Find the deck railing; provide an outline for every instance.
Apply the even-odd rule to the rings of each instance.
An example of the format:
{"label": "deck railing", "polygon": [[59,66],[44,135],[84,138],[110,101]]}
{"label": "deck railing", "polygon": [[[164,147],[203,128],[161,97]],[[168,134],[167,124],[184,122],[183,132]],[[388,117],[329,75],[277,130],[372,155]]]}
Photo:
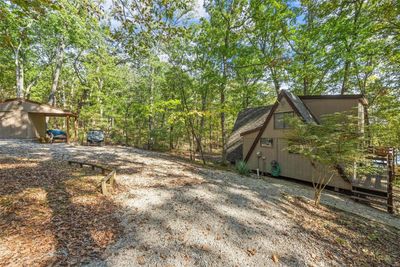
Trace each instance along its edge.
{"label": "deck railing", "polygon": [[370,155],[366,158],[383,167],[383,174],[369,175],[363,178],[353,179],[352,184],[353,198],[356,200],[363,201],[375,204],[380,204],[386,206],[388,213],[394,213],[394,193],[395,171],[395,149],[386,147],[369,147],[368,152]]}

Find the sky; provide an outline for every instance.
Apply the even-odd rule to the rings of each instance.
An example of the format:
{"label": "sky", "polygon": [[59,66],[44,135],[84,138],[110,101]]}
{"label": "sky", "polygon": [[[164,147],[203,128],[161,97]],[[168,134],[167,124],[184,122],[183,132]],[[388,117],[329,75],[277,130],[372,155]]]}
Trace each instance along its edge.
{"label": "sky", "polygon": [[[207,12],[204,7],[204,0],[194,0],[194,6],[193,15],[198,19],[209,16],[208,15]],[[112,6],[112,0],[105,0],[104,7],[105,10],[109,10]]]}
{"label": "sky", "polygon": [[[193,10],[191,13],[192,18],[188,21],[189,24],[193,23],[197,23],[199,22],[201,18],[207,18],[208,14],[205,8],[204,7],[204,0],[194,0]],[[102,5],[104,9],[106,12],[111,10],[113,4],[113,0],[105,0],[103,5]],[[116,29],[120,26],[119,22],[111,18],[110,19],[110,25],[112,29]]]}
{"label": "sky", "polygon": [[204,0],[195,0],[194,11],[194,15],[195,13],[196,18],[200,19],[201,18],[206,17],[208,16],[207,12],[204,7]]}

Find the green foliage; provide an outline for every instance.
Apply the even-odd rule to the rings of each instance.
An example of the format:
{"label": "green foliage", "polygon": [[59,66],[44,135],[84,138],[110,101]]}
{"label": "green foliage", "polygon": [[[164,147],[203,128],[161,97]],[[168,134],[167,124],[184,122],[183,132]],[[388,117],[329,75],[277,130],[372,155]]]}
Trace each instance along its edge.
{"label": "green foliage", "polygon": [[378,146],[387,147],[391,147],[400,148],[400,107],[399,94],[386,90],[381,90],[381,94],[371,103],[372,108],[370,110],[370,124],[369,128],[373,145]]}
{"label": "green foliage", "polygon": [[289,139],[289,144],[290,150],[300,154],[308,158],[311,162],[326,165],[334,166],[340,164],[352,163],[357,160],[360,154],[360,144],[362,144],[364,136],[360,128],[357,116],[345,112],[325,115],[321,118],[320,123],[303,123],[299,118],[294,118],[291,122],[293,129],[288,135]]}
{"label": "green foliage", "polygon": [[247,162],[240,160],[242,161],[237,161],[235,165],[235,168],[239,174],[247,176],[249,176],[250,172],[250,171],[246,163]]}
{"label": "green foliage", "polygon": [[364,138],[363,130],[360,126],[358,117],[354,115],[354,112],[345,112],[326,115],[321,118],[319,123],[305,123],[298,118],[291,119],[291,124],[293,128],[287,136],[289,142],[288,147],[289,150],[299,154],[309,160],[314,172],[312,179],[315,192],[315,203],[318,204],[322,191],[337,172],[338,167],[342,168],[350,178],[355,164],[363,162],[366,155],[363,148]]}
{"label": "green foliage", "polygon": [[[271,104],[284,85],[299,94],[343,93],[364,93],[369,100],[371,125],[366,130],[373,144],[400,147],[399,116],[400,91],[399,44],[398,8],[391,0],[375,1],[302,1],[272,0],[206,1],[204,7],[207,13],[205,17],[196,17],[192,1],[183,0],[171,1],[156,0],[134,1],[114,1],[109,10],[99,1],[62,0],[58,1],[34,0],[30,1],[0,1],[0,100],[20,96],[48,103],[53,88],[56,105],[79,114],[79,136],[91,128],[103,128],[111,142],[146,147],[189,150],[192,157],[203,152],[225,152],[227,139],[238,112],[245,108]],[[58,83],[55,74],[59,70]],[[21,73],[18,79],[17,70]]]}

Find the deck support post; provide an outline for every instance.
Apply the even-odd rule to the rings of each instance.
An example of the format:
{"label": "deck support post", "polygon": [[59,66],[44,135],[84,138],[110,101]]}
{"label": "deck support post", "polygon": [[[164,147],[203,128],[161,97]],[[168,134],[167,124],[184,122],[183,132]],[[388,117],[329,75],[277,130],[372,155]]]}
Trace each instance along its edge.
{"label": "deck support post", "polygon": [[69,121],[70,117],[68,115],[66,118],[67,129],[66,134],[66,141],[69,145],[69,134],[70,130],[69,132],[70,128]]}
{"label": "deck support post", "polygon": [[77,117],[75,117],[74,120],[74,141],[77,142],[78,142],[78,133],[77,135],[78,128],[78,124]]}
{"label": "deck support post", "polygon": [[393,158],[388,155],[388,173],[387,198],[387,211],[392,214],[394,213],[393,192],[394,174],[394,161],[393,163],[394,158]]}

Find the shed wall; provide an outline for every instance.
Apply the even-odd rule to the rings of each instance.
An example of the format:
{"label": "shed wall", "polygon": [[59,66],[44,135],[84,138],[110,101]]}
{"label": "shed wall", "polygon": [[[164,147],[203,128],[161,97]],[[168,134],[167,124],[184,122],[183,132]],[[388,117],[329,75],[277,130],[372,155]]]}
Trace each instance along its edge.
{"label": "shed wall", "polygon": [[32,133],[33,137],[37,138],[46,136],[46,117],[42,115],[38,114],[29,114],[29,120],[31,124]]}
{"label": "shed wall", "polygon": [[51,114],[56,116],[58,114],[63,115],[66,113],[60,109],[49,106],[50,105],[36,103],[17,99],[17,100],[8,101],[0,103],[0,138],[31,139],[33,139],[45,136],[46,127],[45,114]]}
{"label": "shed wall", "polygon": [[0,111],[0,138],[5,138],[28,139],[33,138],[33,134],[32,125],[30,121],[27,113],[20,110],[15,110],[13,111]]}

